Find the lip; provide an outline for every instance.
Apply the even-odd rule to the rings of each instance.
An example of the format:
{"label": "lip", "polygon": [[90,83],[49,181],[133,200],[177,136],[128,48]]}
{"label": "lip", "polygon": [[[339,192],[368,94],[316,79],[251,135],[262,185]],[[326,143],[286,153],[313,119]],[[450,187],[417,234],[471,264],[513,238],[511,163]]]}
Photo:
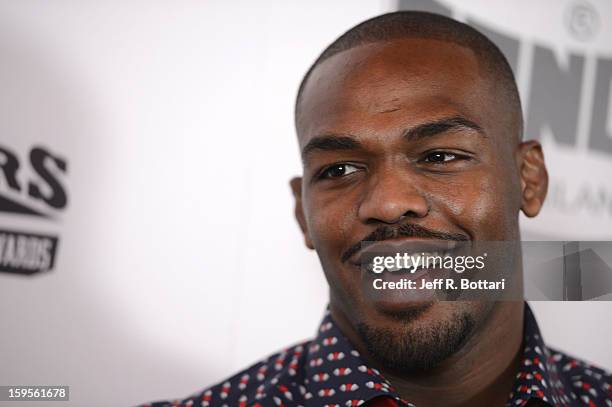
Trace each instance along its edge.
{"label": "lip", "polygon": [[398,281],[402,279],[407,280],[418,280],[429,277],[431,270],[425,268],[421,268],[413,272],[410,272],[405,270],[401,270],[388,273],[373,274],[368,278],[379,278],[385,281]]}
{"label": "lip", "polygon": [[414,238],[399,238],[379,242],[365,243],[362,245],[362,249],[355,253],[348,261],[352,265],[360,267],[367,262],[369,263],[374,256],[394,256],[399,253],[430,253],[432,252],[445,253],[455,252],[469,242],[464,241]]}

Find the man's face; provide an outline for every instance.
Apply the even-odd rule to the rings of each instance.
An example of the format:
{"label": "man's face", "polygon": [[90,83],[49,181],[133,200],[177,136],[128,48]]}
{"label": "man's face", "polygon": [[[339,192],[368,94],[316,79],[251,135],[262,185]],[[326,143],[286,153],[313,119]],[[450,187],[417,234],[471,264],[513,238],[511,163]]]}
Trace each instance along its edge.
{"label": "man's face", "polygon": [[392,241],[438,238],[474,241],[519,240],[518,213],[522,206],[518,127],[515,116],[509,113],[504,94],[494,76],[488,73],[472,51],[453,43],[422,39],[400,39],[359,46],[332,56],[315,68],[304,89],[297,126],[304,167],[302,182],[292,184],[299,199],[297,210],[308,246],[316,249],[330,287],[330,304],[335,317],[344,320],[378,361],[397,370],[430,367],[454,353],[491,311],[492,302],[408,302],[388,308],[384,303],[368,300],[361,285],[359,270],[348,257],[363,240],[376,235]]}

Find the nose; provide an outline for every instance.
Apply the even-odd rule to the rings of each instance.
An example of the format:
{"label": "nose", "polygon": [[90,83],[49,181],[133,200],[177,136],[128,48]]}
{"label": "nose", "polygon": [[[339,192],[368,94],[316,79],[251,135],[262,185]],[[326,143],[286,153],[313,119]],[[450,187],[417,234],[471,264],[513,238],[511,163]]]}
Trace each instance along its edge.
{"label": "nose", "polygon": [[375,223],[395,224],[407,218],[423,218],[429,213],[430,207],[427,198],[414,182],[414,178],[405,174],[400,174],[400,171],[388,169],[377,176],[370,180],[370,184],[364,198],[360,204],[358,215],[361,221],[368,224]]}

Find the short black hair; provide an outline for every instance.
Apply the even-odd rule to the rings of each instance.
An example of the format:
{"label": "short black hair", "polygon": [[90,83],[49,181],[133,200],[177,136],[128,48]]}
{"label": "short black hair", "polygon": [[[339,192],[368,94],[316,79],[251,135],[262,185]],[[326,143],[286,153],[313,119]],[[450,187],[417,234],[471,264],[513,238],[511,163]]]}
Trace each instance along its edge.
{"label": "short black hair", "polygon": [[295,122],[297,127],[300,106],[302,94],[309,77],[317,66],[327,59],[343,51],[365,44],[401,38],[414,38],[433,39],[455,43],[470,49],[475,53],[480,63],[484,65],[501,84],[512,114],[516,114],[518,138],[522,138],[523,120],[520,98],[514,75],[511,67],[501,50],[486,36],[471,26],[450,18],[437,14],[419,11],[399,11],[381,15],[365,21],[348,30],[327,47],[319,56],[307,71],[300,84],[295,104]]}

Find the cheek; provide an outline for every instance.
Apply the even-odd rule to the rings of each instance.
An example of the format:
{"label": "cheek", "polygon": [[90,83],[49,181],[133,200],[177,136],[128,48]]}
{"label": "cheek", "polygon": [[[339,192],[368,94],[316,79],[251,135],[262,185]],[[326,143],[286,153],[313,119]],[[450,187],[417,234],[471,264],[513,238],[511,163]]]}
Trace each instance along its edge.
{"label": "cheek", "polygon": [[469,233],[474,239],[483,240],[500,240],[515,239],[514,227],[518,221],[517,210],[512,199],[512,195],[507,183],[502,182],[501,173],[483,172],[467,180],[454,180],[439,189],[433,198],[434,202],[433,208],[437,208],[455,224]]}
{"label": "cheek", "polygon": [[341,250],[350,239],[350,229],[354,225],[357,213],[356,207],[352,197],[347,194],[341,195],[313,194],[308,202],[306,210],[306,218],[311,238],[315,247],[320,256],[323,254],[328,255]]}
{"label": "cheek", "polygon": [[306,217],[310,235],[329,286],[332,297],[339,299],[341,303],[348,304],[353,308],[359,308],[358,304],[361,300],[360,288],[361,282],[360,278],[356,278],[355,270],[343,264],[341,258],[343,251],[347,249],[349,244],[365,236],[352,236],[351,232],[355,226],[357,217],[357,211],[355,203],[355,197],[350,194],[344,194],[331,199],[321,196],[309,201]]}

